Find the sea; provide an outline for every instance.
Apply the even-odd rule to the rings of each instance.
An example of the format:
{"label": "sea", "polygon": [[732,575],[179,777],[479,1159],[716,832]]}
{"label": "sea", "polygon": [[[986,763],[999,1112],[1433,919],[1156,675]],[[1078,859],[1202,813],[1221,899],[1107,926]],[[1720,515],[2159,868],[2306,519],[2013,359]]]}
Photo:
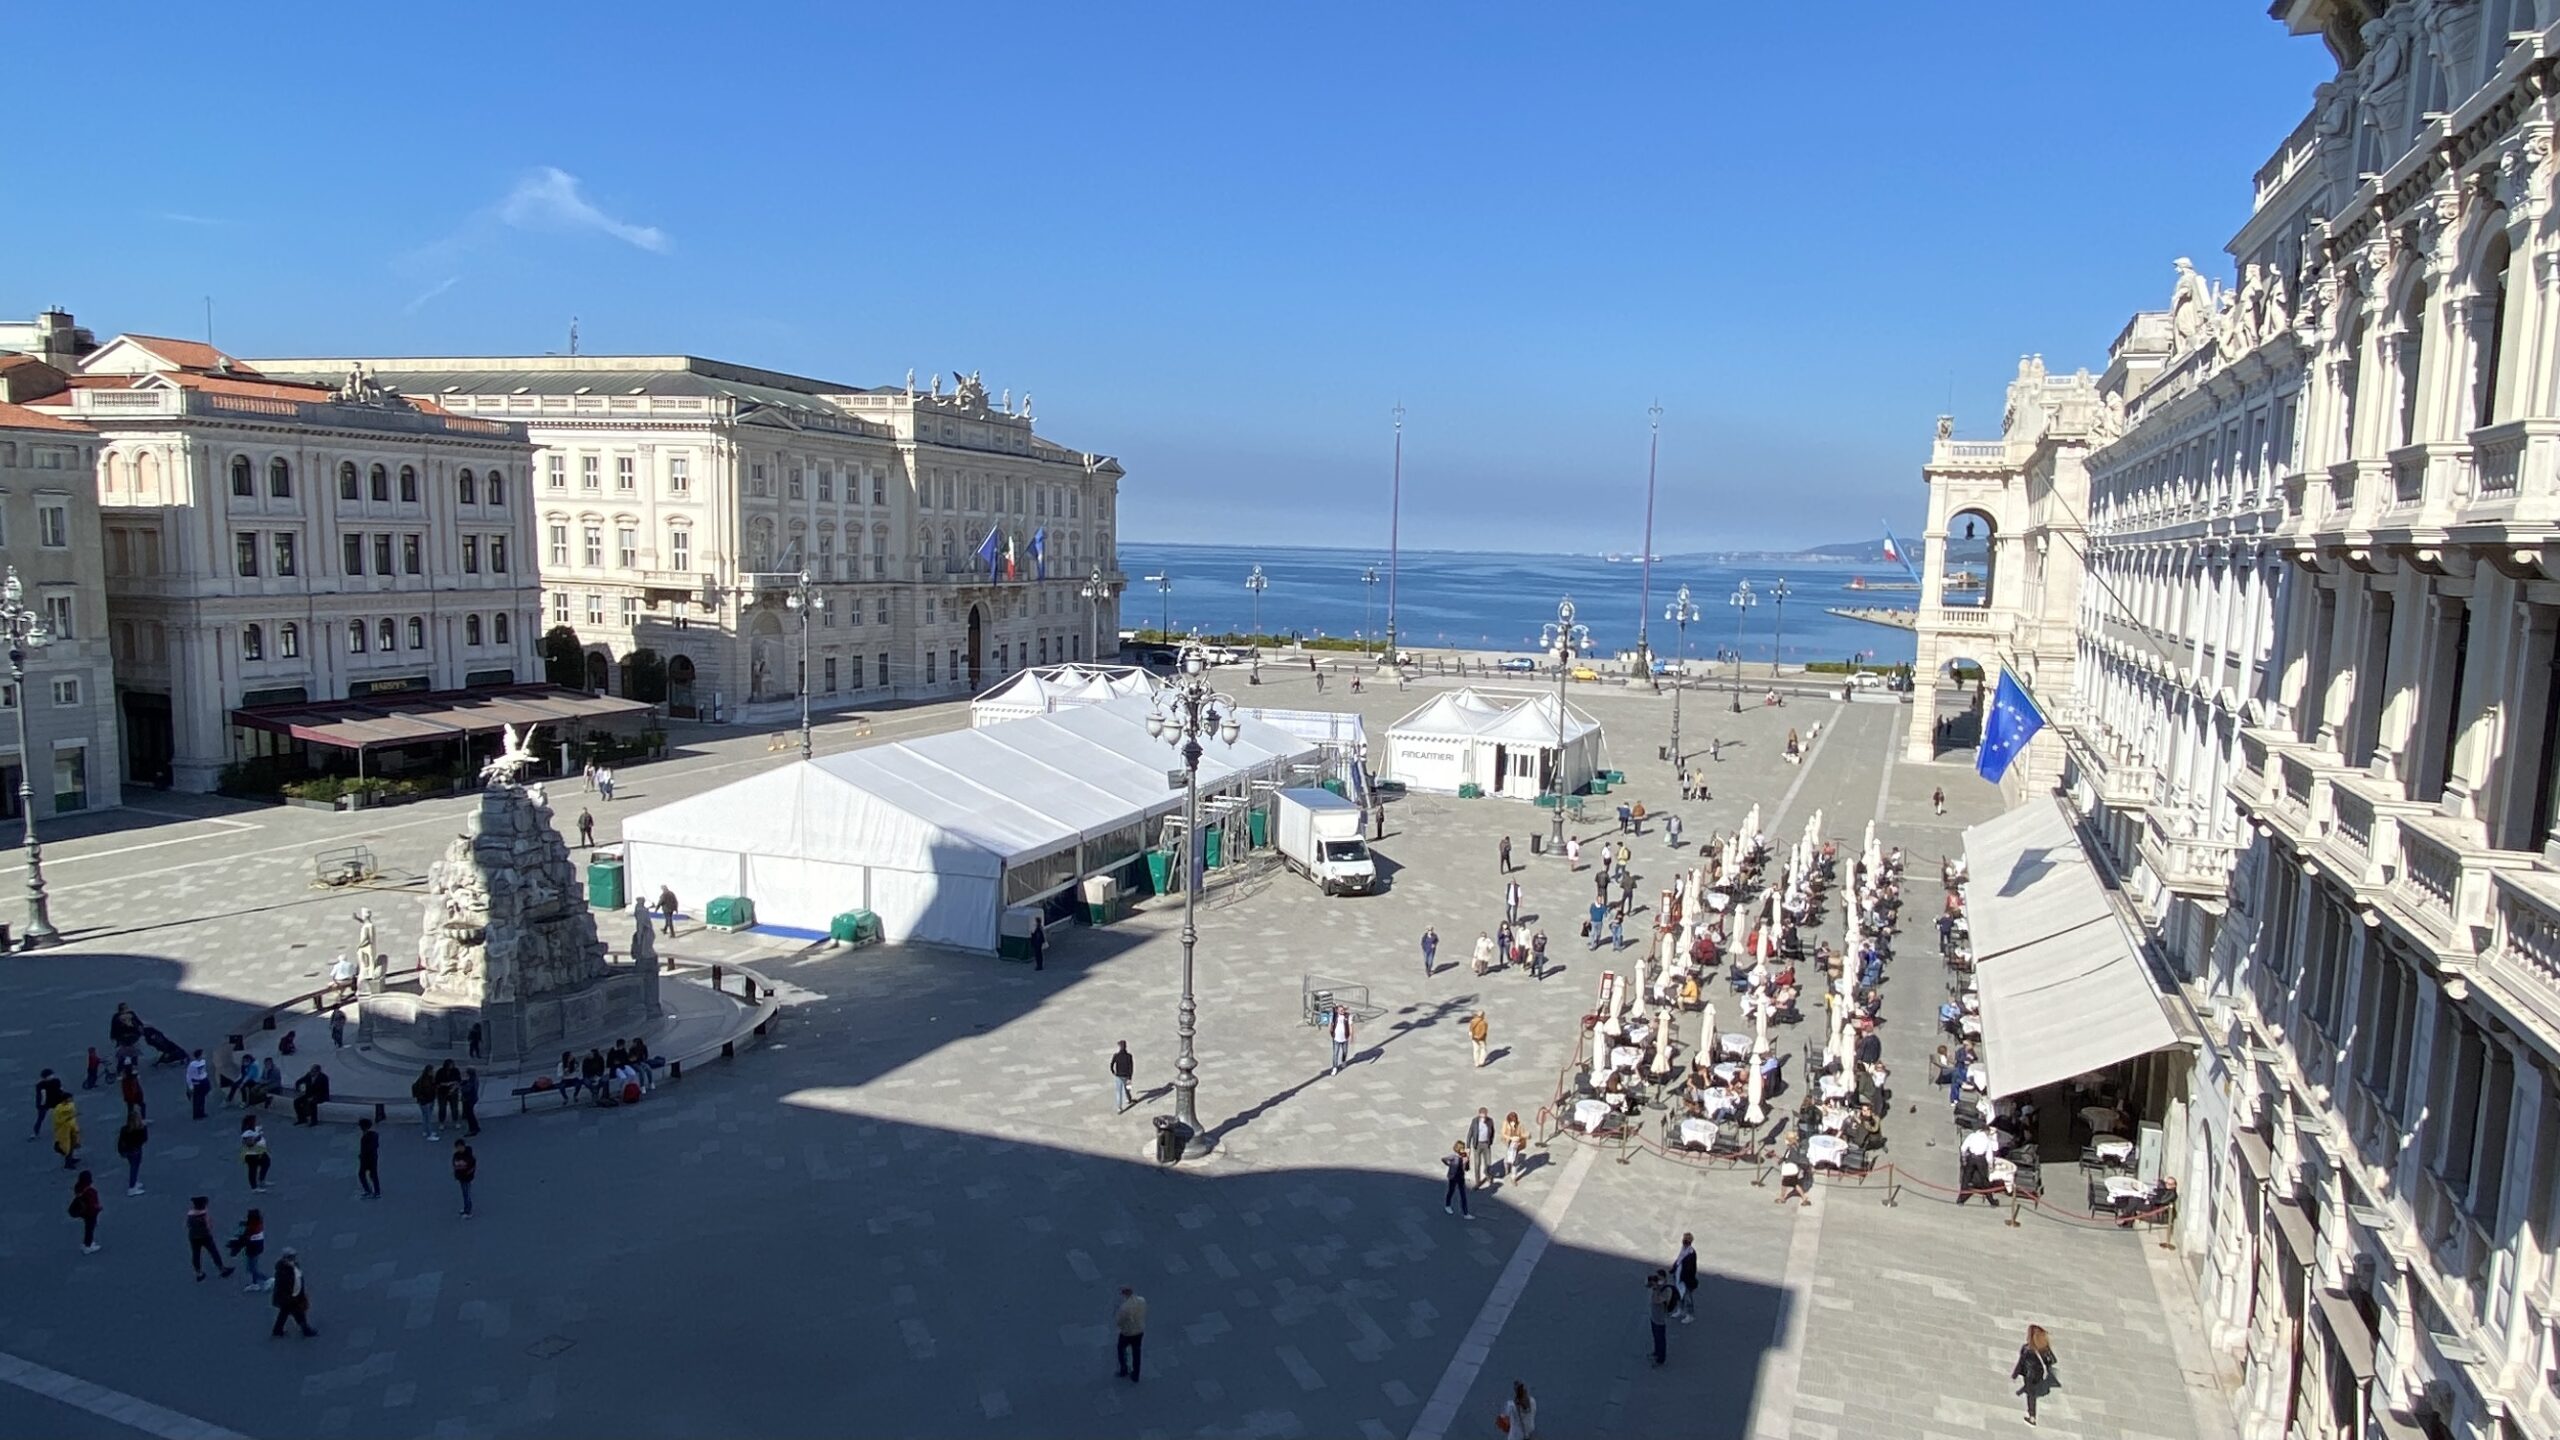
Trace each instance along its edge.
{"label": "sea", "polygon": [[[1783,607],[1783,658],[1788,664],[1854,659],[1873,664],[1906,663],[1916,655],[1913,631],[1827,614],[1829,607],[1912,608],[1918,599],[1913,589],[1851,589],[1853,578],[1874,586],[1911,583],[1897,562],[1675,554],[1657,558],[1652,568],[1648,631],[1655,653],[1669,658],[1678,649],[1678,628],[1662,617],[1684,584],[1702,618],[1686,627],[1689,656],[1709,659],[1737,647],[1737,610],[1729,601],[1746,579],[1759,601],[1739,616],[1739,650],[1745,660],[1768,661],[1779,649]],[[1119,562],[1130,583],[1120,611],[1124,628],[1156,628],[1165,617],[1176,632],[1243,633],[1255,629],[1255,597],[1244,582],[1258,565],[1269,582],[1260,599],[1260,632],[1315,637],[1384,637],[1387,625],[1389,559],[1384,551],[1266,545],[1156,544],[1122,541]],[[1395,565],[1396,621],[1405,646],[1537,651],[1541,626],[1556,620],[1559,601],[1570,596],[1596,655],[1631,650],[1648,608],[1641,598],[1644,566],[1635,558],[1407,549]],[[1791,592],[1781,608],[1769,596],[1782,577]],[[1364,585],[1362,575],[1374,568],[1379,583]],[[1169,579],[1169,594],[1147,576]]]}

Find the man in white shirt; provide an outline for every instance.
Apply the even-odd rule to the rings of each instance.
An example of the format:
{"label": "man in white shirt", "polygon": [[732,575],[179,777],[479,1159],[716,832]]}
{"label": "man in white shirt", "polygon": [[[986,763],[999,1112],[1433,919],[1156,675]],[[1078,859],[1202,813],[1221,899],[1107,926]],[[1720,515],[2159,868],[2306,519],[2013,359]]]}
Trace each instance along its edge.
{"label": "man in white shirt", "polygon": [[[1968,1132],[1960,1146],[1960,1183],[1962,1190],[1957,1203],[1961,1205],[1975,1196],[1976,1192],[1987,1192],[1990,1186],[1990,1163],[1997,1151],[1996,1137],[1987,1126]],[[1985,1193],[1986,1203],[1997,1203]]]}
{"label": "man in white shirt", "polygon": [[1337,1075],[1348,1060],[1351,1041],[1353,1037],[1353,1026],[1347,1008],[1337,1005],[1334,1010],[1330,1030],[1333,1048],[1333,1060],[1331,1073]]}
{"label": "man in white shirt", "polygon": [[1509,925],[1516,929],[1519,922],[1519,916],[1522,899],[1522,888],[1516,880],[1506,884],[1505,906],[1506,920]]}
{"label": "man in white shirt", "polygon": [[211,1085],[210,1069],[202,1050],[195,1050],[185,1068],[185,1081],[192,1107],[193,1118],[200,1120],[205,1118],[207,1101]]}

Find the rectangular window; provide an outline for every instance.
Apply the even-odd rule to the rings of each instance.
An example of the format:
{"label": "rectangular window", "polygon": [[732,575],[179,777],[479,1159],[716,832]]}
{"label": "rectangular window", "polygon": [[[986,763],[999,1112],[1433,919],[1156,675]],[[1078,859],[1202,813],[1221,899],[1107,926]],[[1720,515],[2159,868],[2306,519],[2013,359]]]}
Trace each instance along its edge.
{"label": "rectangular window", "polygon": [[393,573],[392,557],[393,551],[393,537],[387,533],[374,535],[372,545],[374,574],[389,575]]}
{"label": "rectangular window", "polygon": [[616,470],[617,490],[623,492],[633,492],[636,488],[636,474],[634,457],[626,455],[616,456]]}
{"label": "rectangular window", "polygon": [[875,616],[876,622],[883,625],[889,624],[890,618],[890,599],[884,595],[877,598]]}
{"label": "rectangular window", "polygon": [[582,527],[583,559],[584,565],[589,568],[601,568],[603,564],[603,528],[599,525],[587,525]]}
{"label": "rectangular window", "polygon": [[637,563],[636,528],[627,526],[617,528],[617,547],[620,565],[625,568],[635,568]]}
{"label": "rectangular window", "polygon": [[357,472],[352,464],[341,464],[339,472],[339,496],[342,501],[355,501],[360,498]]}
{"label": "rectangular window", "polygon": [[566,524],[552,524],[548,528],[549,563],[554,566],[566,566],[569,562],[569,551],[568,528]]}
{"label": "rectangular window", "polygon": [[292,623],[286,623],[280,629],[278,639],[279,654],[284,658],[298,658],[300,650],[300,631],[298,626]]}
{"label": "rectangular window", "polygon": [[246,460],[242,459],[235,462],[231,470],[231,494],[236,498],[254,498],[254,470]]}
{"label": "rectangular window", "polygon": [[690,467],[688,458],[679,456],[669,459],[669,488],[671,493],[677,495],[687,495],[690,491]]}
{"label": "rectangular window", "polygon": [[76,706],[81,703],[80,681],[75,677],[61,677],[52,681],[53,703],[58,707]]}
{"label": "rectangular window", "polygon": [[[821,467],[816,474],[817,499],[831,502],[834,497],[834,474],[831,469]],[[829,690],[834,689],[831,683]]]}
{"label": "rectangular window", "polygon": [[402,537],[402,572],[414,576],[422,573],[422,536],[414,533]]}
{"label": "rectangular window", "polygon": [[928,684],[935,683],[937,676],[937,656],[932,652],[928,651],[925,656],[926,680]]}
{"label": "rectangular window", "polygon": [[462,570],[467,574],[478,574],[480,569],[480,539],[476,536],[463,536],[461,542]]}
{"label": "rectangular window", "polygon": [[383,466],[376,465],[370,470],[369,485],[371,500],[388,503],[391,497],[389,474]]}
{"label": "rectangular window", "polygon": [[690,535],[688,530],[678,529],[669,532],[670,566],[674,571],[689,572],[691,568],[690,557]]}
{"label": "rectangular window", "polygon": [[298,575],[297,535],[287,532],[278,532],[272,537],[276,576],[291,577]]}
{"label": "rectangular window", "polygon": [[[885,473],[879,473],[872,476],[872,505],[885,505]],[[886,684],[885,675],[882,683]]]}
{"label": "rectangular window", "polygon": [[[414,504],[419,502],[419,487],[417,473],[413,467],[403,466],[398,477],[400,502],[408,504]],[[494,502],[497,494],[493,477],[491,494]]]}
{"label": "rectangular window", "polygon": [[585,597],[585,610],[587,622],[591,625],[602,625],[604,617],[603,597],[600,592],[588,592]]}
{"label": "rectangular window", "polygon": [[823,659],[824,692],[830,694],[838,693],[838,659],[832,655]]}
{"label": "rectangular window", "polygon": [[47,595],[43,601],[47,627],[53,640],[58,641],[76,638],[78,633],[74,621],[74,598],[69,595]]}
{"label": "rectangular window", "polygon": [[793,499],[803,498],[803,470],[795,465],[789,470],[787,497]]}
{"label": "rectangular window", "polygon": [[883,651],[876,656],[876,684],[881,687],[887,687],[890,683],[890,655]]}
{"label": "rectangular window", "polygon": [[551,597],[552,617],[555,623],[566,624],[570,619],[570,600],[566,591],[553,591]]}
{"label": "rectangular window", "polygon": [[260,572],[260,545],[258,535],[253,532],[240,532],[235,535],[235,568],[240,577],[256,577]]}
{"label": "rectangular window", "polygon": [[600,458],[592,454],[581,455],[581,489],[588,491],[600,490]]}
{"label": "rectangular window", "polygon": [[501,536],[491,536],[488,541],[490,569],[492,573],[499,574],[507,573],[507,559],[505,538]]}
{"label": "rectangular window", "polygon": [[546,455],[546,487],[553,490],[565,489],[565,457],[557,454]]}
{"label": "rectangular window", "polygon": [[750,464],[750,494],[756,496],[764,496],[770,493],[769,483],[764,465],[760,462]]}
{"label": "rectangular window", "polygon": [[363,562],[364,558],[363,535],[356,533],[342,535],[342,572],[348,576],[361,576],[364,572]]}
{"label": "rectangular window", "polygon": [[[88,786],[85,745],[56,750],[54,754],[54,808],[57,813],[77,812],[87,808]],[[75,683],[75,699],[69,703],[77,704]]]}
{"label": "rectangular window", "polygon": [[627,628],[636,626],[639,618],[639,598],[635,595],[625,595],[620,598],[620,623]]}

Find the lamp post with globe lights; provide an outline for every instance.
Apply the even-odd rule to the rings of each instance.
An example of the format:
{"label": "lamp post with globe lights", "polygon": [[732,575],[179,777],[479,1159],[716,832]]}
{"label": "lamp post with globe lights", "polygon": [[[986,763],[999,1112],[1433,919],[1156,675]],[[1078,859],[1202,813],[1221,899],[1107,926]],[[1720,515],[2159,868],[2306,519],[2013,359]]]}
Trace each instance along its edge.
{"label": "lamp post with globe lights", "polygon": [[1743,628],[1748,609],[1758,602],[1749,580],[1743,579],[1728,601],[1734,607],[1736,618],[1736,640],[1734,646],[1732,712],[1737,714],[1741,713],[1742,643]]}
{"label": "lamp post with globe lights", "polygon": [[14,691],[20,765],[19,794],[26,856],[28,918],[21,944],[27,950],[59,944],[60,935],[50,921],[31,786],[32,756],[26,724],[30,701],[26,687],[26,663],[29,650],[44,648],[53,638],[40,611],[25,606],[23,585],[13,565],[0,586],[0,631],[8,639],[8,656]]}
{"label": "lamp post with globe lights", "polygon": [[1381,582],[1381,578],[1375,566],[1369,566],[1362,572],[1361,581],[1364,587],[1364,624],[1362,642],[1362,652],[1365,658],[1370,654],[1369,646],[1375,635],[1373,614],[1376,588]]}
{"label": "lamp post with globe lights", "polygon": [[1147,734],[1173,746],[1182,758],[1185,776],[1181,995],[1177,1015],[1175,1118],[1195,1136],[1200,1133],[1196,1099],[1194,956],[1197,938],[1196,907],[1204,853],[1199,828],[1198,767],[1209,738],[1232,747],[1239,735],[1239,701],[1211,686],[1207,651],[1196,641],[1185,641],[1181,648],[1175,678],[1159,693],[1146,721]]}
{"label": "lamp post with globe lights", "polygon": [[792,587],[785,596],[785,605],[799,615],[802,646],[799,673],[801,719],[800,726],[800,754],[803,761],[811,760],[813,753],[810,684],[811,675],[810,628],[812,617],[825,608],[825,596],[814,586],[810,573],[804,569],[795,576],[785,577]]}
{"label": "lamp post with globe lights", "polygon": [[1115,592],[1097,564],[1079,590],[1079,595],[1088,602],[1090,607],[1088,659],[1098,661],[1100,657],[1099,646],[1099,613],[1101,604]]}
{"label": "lamp post with globe lights", "polygon": [[1785,577],[1780,577],[1774,583],[1769,593],[1772,601],[1775,630],[1773,645],[1772,678],[1777,679],[1781,673],[1783,641],[1783,605],[1791,592]]}
{"label": "lamp post with globe lights", "polygon": [[1569,595],[1560,601],[1556,619],[1541,628],[1541,648],[1555,652],[1558,694],[1556,754],[1551,768],[1555,794],[1551,834],[1552,851],[1560,856],[1564,852],[1565,830],[1566,681],[1575,656],[1588,650],[1592,638],[1587,626],[1576,622],[1576,607]]}
{"label": "lamp post with globe lights", "polygon": [[1665,613],[1665,619],[1674,624],[1678,633],[1679,663],[1673,676],[1674,704],[1670,742],[1670,759],[1676,768],[1684,761],[1681,740],[1681,698],[1685,680],[1686,648],[1685,631],[1687,625],[1702,619],[1703,613],[1694,601],[1689,587],[1683,584]]}
{"label": "lamp post with globe lights", "polygon": [[1256,564],[1244,582],[1253,599],[1252,674],[1258,678],[1259,670],[1259,647],[1262,636],[1259,617],[1259,607],[1262,596],[1269,586],[1269,580],[1262,567]]}

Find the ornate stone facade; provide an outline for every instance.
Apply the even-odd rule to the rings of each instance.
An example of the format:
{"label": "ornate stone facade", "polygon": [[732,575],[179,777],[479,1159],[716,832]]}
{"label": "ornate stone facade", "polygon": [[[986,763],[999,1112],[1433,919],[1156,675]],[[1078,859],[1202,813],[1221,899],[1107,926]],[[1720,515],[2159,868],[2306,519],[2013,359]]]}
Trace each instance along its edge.
{"label": "ornate stone facade", "polygon": [[577,871],[540,789],[499,784],[483,791],[465,830],[431,866],[418,947],[422,991],[433,1000],[482,1006],[532,1000],[589,984],[605,974],[605,950],[578,882]]}

